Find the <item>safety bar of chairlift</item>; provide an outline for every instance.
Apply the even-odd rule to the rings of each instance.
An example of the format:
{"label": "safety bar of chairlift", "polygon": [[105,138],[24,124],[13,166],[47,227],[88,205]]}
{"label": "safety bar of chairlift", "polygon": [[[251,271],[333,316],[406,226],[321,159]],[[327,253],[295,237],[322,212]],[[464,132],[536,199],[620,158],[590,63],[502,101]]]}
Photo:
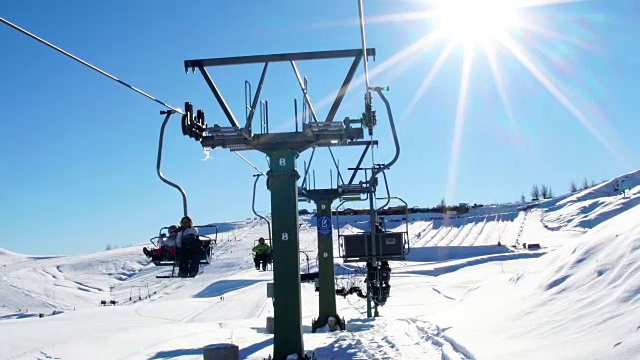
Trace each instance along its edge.
{"label": "safety bar of chairlift", "polygon": [[367,199],[368,198],[363,199],[357,198],[359,199],[348,199],[345,197],[343,197],[343,201],[336,206],[336,216],[337,230],[338,240],[340,243],[340,231],[339,214],[339,210],[340,206],[341,206],[347,202],[352,202],[363,201]]}
{"label": "safety bar of chairlift", "polygon": [[355,199],[349,199],[346,197],[342,197],[343,201],[336,206],[336,217],[338,241],[338,251],[339,257],[342,257],[342,247],[340,231],[339,212],[340,214],[339,208],[344,204],[347,202],[352,202],[363,201],[368,199],[368,193],[366,198],[364,199],[359,198]]}
{"label": "safety bar of chairlift", "polygon": [[[197,234],[200,241],[213,241],[215,245],[216,243],[217,245],[217,232],[215,238],[213,238],[208,235]],[[161,236],[157,236],[150,239],[150,242],[157,248],[159,247],[157,242],[156,240],[169,238],[165,235],[159,235]]]}
{"label": "safety bar of chairlift", "polygon": [[387,179],[385,170],[382,173],[385,184],[386,192],[387,192],[386,203],[378,208],[376,209],[376,213],[380,211],[382,209],[389,205],[391,198]]}
{"label": "safety bar of chairlift", "polygon": [[160,235],[162,236],[157,236],[150,239],[150,241],[153,245],[154,247],[158,248],[158,245],[156,240],[162,239],[167,237],[165,236]]}
{"label": "safety bar of chairlift", "polygon": [[[199,225],[195,226],[192,227],[197,228],[214,228],[216,229],[215,236],[217,240],[218,230],[219,232],[219,230],[217,226],[218,225]],[[159,231],[159,235],[158,236],[153,238],[153,239],[163,237],[167,237],[169,236],[165,233],[163,233],[163,230],[167,230],[171,227],[169,226],[164,226],[166,227],[162,227]]]}
{"label": "safety bar of chairlift", "polygon": [[405,255],[409,253],[410,251],[410,245],[408,240],[409,238],[409,231],[408,206],[407,202],[402,199],[402,198],[394,196],[386,196],[388,197],[384,197],[376,198],[376,200],[398,200],[402,202],[405,206],[405,229],[406,227],[405,236],[406,236],[405,241],[407,251],[406,251]]}
{"label": "safety bar of chairlift", "polygon": [[[217,225],[199,225],[195,226],[192,226],[197,229],[204,228],[215,228],[215,239],[213,239],[217,244],[217,240],[219,229]],[[197,234],[200,236],[206,237],[210,239],[211,238],[207,235]]]}
{"label": "safety bar of chairlift", "polygon": [[170,117],[175,111],[167,111],[163,123],[162,122],[159,138],[159,143],[157,157],[157,163],[156,168],[157,174],[161,180],[165,183],[178,190],[181,194],[183,202],[183,216],[187,216],[188,212],[186,192],[180,186],[173,182],[165,178],[160,169],[161,165],[163,144],[164,134],[166,126]]}
{"label": "safety bar of chairlift", "polygon": [[[304,254],[306,258],[307,264],[307,273],[310,273],[310,271],[309,257],[308,252],[310,251],[300,250],[300,253]],[[317,262],[317,257],[316,260]],[[316,265],[317,267],[317,264]]]}
{"label": "safety bar of chairlift", "polygon": [[340,197],[343,201],[336,206],[336,221],[338,224],[337,228],[338,234],[338,236],[340,236],[339,215],[339,208],[344,204],[347,202],[356,202],[368,200],[368,198],[369,194],[367,193],[364,198],[352,196],[346,196]]}
{"label": "safety bar of chairlift", "polygon": [[336,207],[336,225],[338,238],[339,252],[340,254],[340,231],[339,212],[339,207],[343,205],[345,203],[349,201],[350,200],[344,200],[337,206]]}

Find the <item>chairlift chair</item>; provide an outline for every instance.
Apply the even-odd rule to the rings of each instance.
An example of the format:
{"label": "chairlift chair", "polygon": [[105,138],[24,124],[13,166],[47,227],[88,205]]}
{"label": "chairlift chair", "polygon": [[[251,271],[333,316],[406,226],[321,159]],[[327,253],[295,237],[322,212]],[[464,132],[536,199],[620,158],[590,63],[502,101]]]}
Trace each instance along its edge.
{"label": "chairlift chair", "polygon": [[[376,307],[384,305],[390,295],[390,280],[391,270],[388,261],[403,260],[410,250],[408,224],[408,207],[406,202],[399,197],[390,197],[376,198],[380,200],[386,200],[397,199],[405,204],[405,215],[403,219],[405,226],[405,231],[398,231],[390,232],[383,229],[376,230],[373,244],[371,231],[354,234],[342,234],[338,233],[339,253],[344,263],[355,262],[367,262],[367,273],[366,282],[370,290],[371,298]],[[376,213],[386,206],[390,201],[378,209],[374,209]],[[380,217],[376,216],[377,221],[381,221]],[[354,287],[354,291],[360,290]]]}
{"label": "chairlift chair", "polygon": [[[213,255],[213,249],[217,243],[218,227],[214,225],[206,225],[204,226],[193,226],[201,232],[200,229],[213,228],[215,232],[196,236],[199,243],[198,250],[194,255],[200,264],[211,264]],[[187,199],[185,191],[177,184],[165,178],[161,171],[161,166],[163,143],[165,129],[170,117],[174,112],[169,111],[160,113],[166,115],[161,126],[158,145],[156,169],[157,174],[161,181],[179,191],[182,197],[183,207],[183,215],[187,217]],[[172,271],[170,276],[160,275],[156,278],[174,277],[176,268],[180,266],[179,261],[180,255],[178,251],[174,251],[173,258],[162,257],[153,261],[156,266],[172,266]],[[159,248],[159,239],[165,239],[169,236],[164,232],[170,228],[164,227],[159,230],[159,236],[155,237],[150,240],[156,250]],[[183,124],[183,135],[185,134],[184,123]],[[202,115],[199,110],[198,116]]]}
{"label": "chairlift chair", "polygon": [[[405,201],[397,197],[379,198],[379,200],[394,199],[405,202],[405,215],[403,219],[405,227],[405,231],[396,231],[392,232],[388,231],[376,232],[374,245],[375,247],[375,257],[380,261],[404,260],[410,249],[409,241],[408,216],[408,208]],[[365,232],[354,234],[340,234],[340,229],[338,228],[339,255],[345,263],[354,262],[366,262],[373,258],[373,253],[371,237],[371,232]],[[384,219],[380,217],[379,220]]]}
{"label": "chairlift chair", "polygon": [[[204,229],[211,229],[215,230],[208,234],[188,235],[185,239],[192,237],[198,244],[194,247],[180,249],[176,249],[173,257],[160,259],[151,261],[157,266],[172,266],[172,271],[170,275],[158,275],[157,278],[186,277],[194,277],[192,276],[181,275],[179,270],[176,275],[176,269],[180,270],[180,261],[185,262],[184,253],[189,252],[189,258],[197,260],[198,265],[203,264],[207,265],[213,262],[214,249],[217,244],[218,228],[216,225],[204,225],[202,226],[193,226],[200,232]],[[163,231],[169,228],[164,226],[160,231],[160,235],[151,239],[152,243],[157,250],[158,244],[157,240],[166,238],[167,236]]]}

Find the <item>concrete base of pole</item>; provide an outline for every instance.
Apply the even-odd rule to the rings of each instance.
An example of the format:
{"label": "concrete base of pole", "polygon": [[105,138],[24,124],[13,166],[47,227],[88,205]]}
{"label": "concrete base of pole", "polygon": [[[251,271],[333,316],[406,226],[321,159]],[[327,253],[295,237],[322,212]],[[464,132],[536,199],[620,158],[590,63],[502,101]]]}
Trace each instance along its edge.
{"label": "concrete base of pole", "polygon": [[266,332],[270,334],[274,334],[274,317],[270,316],[269,315],[266,319]]}
{"label": "concrete base of pole", "polygon": [[203,356],[204,360],[239,360],[239,346],[232,344],[211,344],[213,345],[208,345],[203,348]]}
{"label": "concrete base of pole", "polygon": [[333,315],[335,316],[330,316],[325,319],[315,319],[312,323],[312,332],[316,332],[320,328],[327,326],[329,331],[333,332],[334,331],[346,330],[345,324],[343,319],[342,319],[337,315]]}
{"label": "concrete base of pole", "polygon": [[338,321],[338,320],[333,317],[329,317],[327,324],[329,328],[330,332],[331,330],[332,332],[340,329],[340,325]]}

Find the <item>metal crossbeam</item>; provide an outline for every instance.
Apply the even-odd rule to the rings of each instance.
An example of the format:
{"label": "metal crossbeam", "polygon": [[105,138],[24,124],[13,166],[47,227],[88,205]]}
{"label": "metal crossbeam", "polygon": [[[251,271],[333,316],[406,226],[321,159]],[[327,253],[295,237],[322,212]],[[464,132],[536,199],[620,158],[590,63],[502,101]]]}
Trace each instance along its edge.
{"label": "metal crossbeam", "polygon": [[238,122],[235,118],[229,107],[217,88],[215,84],[204,67],[200,66],[199,65],[199,69],[203,77],[213,93],[221,108],[225,114],[230,123],[234,127],[238,127],[240,126]]}
{"label": "metal crossbeam", "polygon": [[[344,58],[362,56],[363,49],[349,49],[347,50],[337,50],[309,52],[287,53],[276,54],[258,55],[243,56],[203,59],[185,60],[184,62],[185,70],[194,69],[201,66],[205,67],[235,65],[260,63],[292,61],[315,60],[327,59]],[[367,55],[375,58],[376,52],[374,48],[367,48]]]}

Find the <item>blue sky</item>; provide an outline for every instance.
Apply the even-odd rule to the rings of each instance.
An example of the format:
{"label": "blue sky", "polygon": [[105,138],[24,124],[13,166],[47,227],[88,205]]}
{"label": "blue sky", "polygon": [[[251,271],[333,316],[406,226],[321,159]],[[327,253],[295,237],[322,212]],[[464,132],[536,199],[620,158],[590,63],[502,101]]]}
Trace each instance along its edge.
{"label": "blue sky", "polygon": [[[635,1],[586,1],[523,9],[518,13],[524,21],[505,31],[518,45],[516,53],[495,40],[492,44],[504,91],[500,91],[483,47],[475,45],[464,77],[466,45],[454,46],[422,96],[411,101],[452,38],[446,37],[428,47],[420,45],[389,67],[384,63],[438,29],[440,22],[426,18],[388,22],[390,14],[414,14],[434,9],[434,4],[424,1],[365,1],[368,46],[377,48],[376,62],[370,63],[372,85],[387,85],[402,148],[401,158],[388,174],[392,194],[406,199],[412,205],[433,206],[446,196],[447,203],[488,203],[514,201],[529,193],[532,183],[548,184],[557,195],[567,191],[571,180],[603,180],[638,169],[639,131],[634,121],[640,110],[637,85],[640,62],[635,36],[640,32],[640,5]],[[162,226],[177,223],[182,213],[179,193],[160,182],[154,171],[162,107],[6,26],[0,24],[0,168],[1,248],[29,254],[75,254],[102,250],[108,244],[121,246],[146,242]],[[182,64],[185,59],[354,48],[360,47],[356,1],[211,2],[198,0],[183,4],[167,1],[53,2],[8,0],[0,7],[0,16],[36,34],[178,108],[187,100],[206,111],[208,123],[228,124],[199,73],[185,75]],[[181,135],[177,116],[167,128],[163,173],[187,189],[190,213],[197,223],[236,220],[251,216],[251,201],[254,170],[229,151],[217,148],[207,162],[199,144]],[[289,64],[271,65],[262,96],[270,101],[271,130],[293,131],[293,97],[302,98]],[[301,73],[308,77],[310,97],[315,104],[336,92],[352,60],[298,62]],[[237,118],[244,120],[244,80],[257,84],[261,65],[209,69]],[[380,124],[375,133],[381,144],[375,153],[376,162],[389,161],[393,148],[382,101],[376,100]],[[353,84],[336,118],[357,117],[362,110],[363,84]],[[317,187],[329,187],[330,158],[326,150],[319,150],[314,161]],[[343,171],[356,162],[360,149],[335,149]],[[257,195],[257,209],[269,212],[269,195],[262,180]],[[248,151],[244,155],[266,172],[265,155]],[[461,82],[468,82],[465,107],[459,107]],[[325,115],[329,107],[317,106],[318,114]],[[300,157],[298,167],[309,157],[310,151]]]}

